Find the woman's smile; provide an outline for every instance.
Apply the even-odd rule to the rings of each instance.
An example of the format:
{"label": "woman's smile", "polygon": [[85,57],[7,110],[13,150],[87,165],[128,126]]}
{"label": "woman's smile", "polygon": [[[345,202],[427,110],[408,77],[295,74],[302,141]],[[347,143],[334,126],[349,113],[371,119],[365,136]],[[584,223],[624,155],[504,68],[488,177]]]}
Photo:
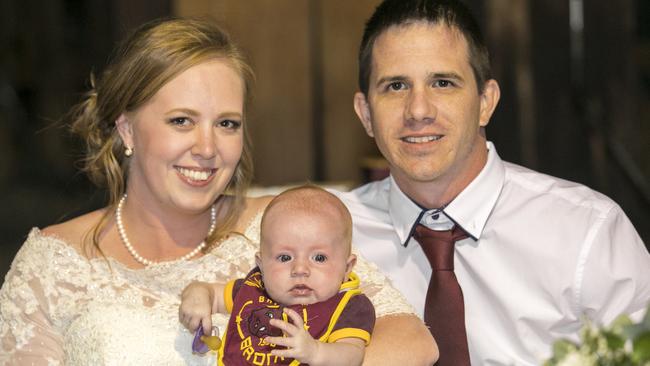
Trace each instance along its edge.
{"label": "woman's smile", "polygon": [[191,185],[196,186],[204,186],[210,183],[210,182],[215,175],[217,169],[205,168],[189,168],[177,166],[174,166],[180,178],[185,182]]}

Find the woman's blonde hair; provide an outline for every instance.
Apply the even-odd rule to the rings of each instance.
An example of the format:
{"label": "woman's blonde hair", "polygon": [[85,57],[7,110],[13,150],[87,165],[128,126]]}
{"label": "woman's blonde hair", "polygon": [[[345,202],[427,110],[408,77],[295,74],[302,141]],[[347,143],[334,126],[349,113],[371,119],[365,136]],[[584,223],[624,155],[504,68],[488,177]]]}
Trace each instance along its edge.
{"label": "woman's blonde hair", "polygon": [[[91,73],[91,89],[82,101],[71,111],[72,130],[85,140],[86,148],[83,169],[97,186],[106,186],[109,192],[108,208],[92,233],[92,243],[98,249],[99,237],[125,190],[129,159],[124,155],[125,148],[114,123],[122,113],[134,111],[151,99],[162,86],[184,71],[197,64],[216,59],[227,61],[239,72],[244,83],[244,95],[248,102],[254,76],[241,51],[232,41],[227,33],[209,20],[197,19],[161,19],[143,25],[137,29],[117,47],[109,65],[97,80]],[[252,176],[252,160],[250,139],[244,122],[243,127],[244,143],[242,156],[225,192],[232,200],[221,206],[227,209],[223,219],[207,240],[209,248],[230,233],[243,208],[245,193]],[[224,194],[217,199],[224,199]]]}

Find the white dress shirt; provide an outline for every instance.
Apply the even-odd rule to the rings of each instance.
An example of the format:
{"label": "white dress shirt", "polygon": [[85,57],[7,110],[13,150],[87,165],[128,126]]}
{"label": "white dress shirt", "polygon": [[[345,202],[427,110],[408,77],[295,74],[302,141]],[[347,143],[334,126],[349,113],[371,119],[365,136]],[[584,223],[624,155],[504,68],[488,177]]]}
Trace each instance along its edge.
{"label": "white dress shirt", "polygon": [[472,365],[538,365],[551,354],[552,343],[559,338],[576,339],[585,317],[599,324],[609,324],[619,313],[631,313],[638,318],[650,300],[650,255],[631,223],[618,205],[607,197],[584,186],[536,172],[501,160],[492,144],[488,142],[488,161],[479,175],[444,209],[425,212],[402,192],[391,177],[365,185],[350,192],[337,193],[352,213],[354,226],[353,242],[360,253],[382,269],[422,317],[431,268],[417,241],[410,238],[410,233],[421,214],[422,223],[434,229],[447,229],[457,222],[471,237],[457,242],[454,257],[455,271],[464,295],[467,332]]}

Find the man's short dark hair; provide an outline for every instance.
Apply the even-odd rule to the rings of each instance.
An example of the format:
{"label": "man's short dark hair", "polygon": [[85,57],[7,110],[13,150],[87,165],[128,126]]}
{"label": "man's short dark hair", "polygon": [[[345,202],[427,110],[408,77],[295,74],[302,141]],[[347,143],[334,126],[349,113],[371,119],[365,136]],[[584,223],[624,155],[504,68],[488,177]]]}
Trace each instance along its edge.
{"label": "man's short dark hair", "polygon": [[458,0],[385,0],[377,8],[366,24],[359,52],[359,88],[367,97],[369,86],[372,63],[372,54],[375,41],[381,33],[393,26],[397,26],[419,21],[424,21],[434,24],[443,23],[460,31],[468,43],[469,61],[472,68],[479,92],[483,91],[485,82],[491,78],[491,74],[488,49],[484,42],[478,23],[467,7]]}

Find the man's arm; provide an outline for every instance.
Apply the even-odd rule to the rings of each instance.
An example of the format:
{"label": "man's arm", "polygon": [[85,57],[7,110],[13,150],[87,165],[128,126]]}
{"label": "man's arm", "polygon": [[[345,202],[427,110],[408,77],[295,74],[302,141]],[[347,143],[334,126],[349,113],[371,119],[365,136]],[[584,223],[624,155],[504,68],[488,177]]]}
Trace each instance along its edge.
{"label": "man's arm", "polygon": [[630,221],[618,205],[614,205],[606,214],[596,220],[592,229],[596,233],[588,236],[582,248],[583,260],[579,262],[576,271],[582,276],[581,286],[575,290],[581,295],[574,297],[579,300],[578,309],[580,315],[585,314],[598,324],[610,324],[618,315],[625,313],[637,316],[635,320],[639,321],[650,301],[650,254]]}
{"label": "man's arm", "polygon": [[367,366],[422,365],[431,366],[438,360],[439,355],[437,346],[429,331],[424,324],[417,316],[410,314],[401,314],[399,315],[389,315],[378,318],[376,321],[370,344],[366,349],[363,365]]}

